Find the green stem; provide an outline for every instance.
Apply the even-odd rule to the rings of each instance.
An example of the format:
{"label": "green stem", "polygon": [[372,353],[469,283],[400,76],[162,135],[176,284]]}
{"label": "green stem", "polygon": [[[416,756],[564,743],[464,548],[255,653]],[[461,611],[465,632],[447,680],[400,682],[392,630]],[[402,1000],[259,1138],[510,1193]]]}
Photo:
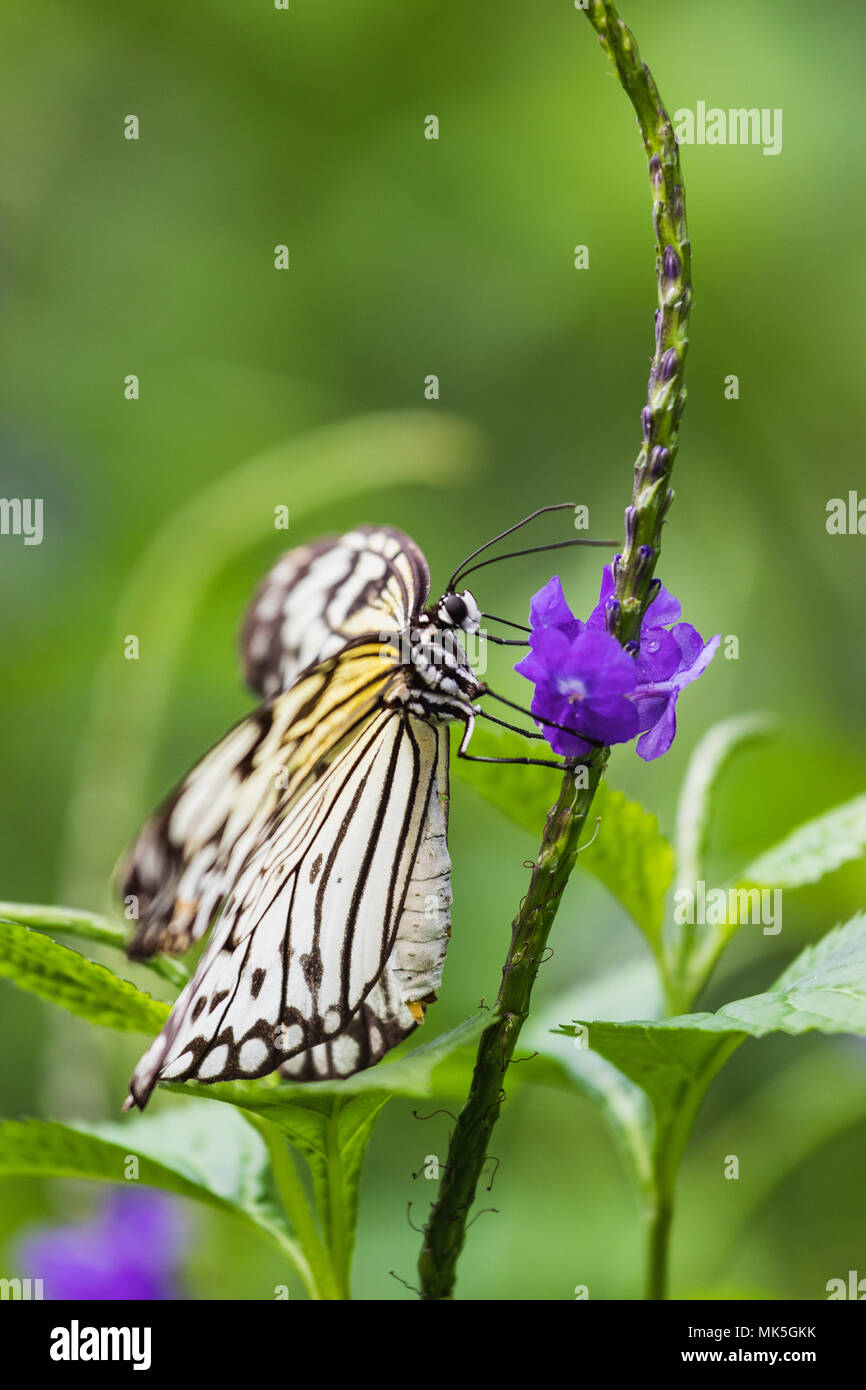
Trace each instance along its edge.
{"label": "green stem", "polygon": [[532,987],[539,968],[562,893],[576,859],[579,837],[606,764],[607,750],[600,751],[589,766],[586,786],[578,786],[573,772],[566,773],[556,805],[549,813],[540,850],[532,870],[529,889],[512,927],[512,940],[504,968],[500,992],[491,1023],[480,1038],[469,1096],[452,1135],[444,1178],[425,1230],[425,1239],[419,1262],[422,1296],[426,1301],[451,1298],[456,1275],[456,1264],[465,1241],[467,1215],[475,1196],[490,1137],[504,1099],[503,1082],[523,1024],[529,1012]]}
{"label": "green stem", "polygon": [[658,1301],[667,1299],[668,1266],[670,1235],[673,1215],[673,1202],[656,1191],[648,1213],[647,1270],[645,1292],[645,1299]]}
{"label": "green stem", "polygon": [[312,1299],[334,1301],[342,1297],[336,1276],[323,1244],[287,1142],[276,1126],[251,1112],[244,1112],[247,1119],[260,1133],[267,1147],[274,1177],[284,1209],[297,1238],[296,1242],[285,1236],[284,1247],[294,1262]]}
{"label": "green stem", "polygon": [[586,14],[613,62],[620,82],[634,106],[647,157],[652,191],[658,297],[654,349],[649,379],[647,404],[642,415],[643,437],[636,462],[632,502],[626,513],[626,542],[621,559],[615,566],[615,595],[619,608],[608,614],[608,628],[624,642],[637,640],[661,546],[662,525],[674,495],[668,484],[678,446],[678,426],[687,399],[683,382],[688,341],[686,332],[691,300],[691,252],[686,221],[683,182],[674,130],[649,68],[642,61],[633,35],[607,0],[593,0]]}
{"label": "green stem", "polygon": [[[687,343],[685,329],[690,301],[690,256],[678,153],[672,127],[648,68],[642,64],[632,35],[606,0],[594,0],[587,14],[614,62],[621,83],[635,108],[647,153],[652,190],[658,285],[656,347],[650,374],[647,406],[642,414],[643,440],[636,464],[631,506],[626,509],[626,537],[622,555],[615,564],[615,599],[608,614],[608,628],[623,643],[637,641],[644,612],[652,596],[651,584],[660,548],[661,526],[674,495],[668,485],[676,449],[678,424],[685,402],[683,376]],[[505,962],[501,989],[491,1023],[480,1039],[470,1092],[451,1137],[444,1180],[427,1222],[419,1265],[422,1299],[439,1300],[452,1297],[458,1259],[465,1242],[468,1213],[474,1200],[489,1140],[501,1110],[506,1072],[530,1007],[532,988],[563,891],[575,862],[580,834],[608,759],[607,748],[590,759],[586,785],[578,788],[573,772],[566,772],[557,802],[548,816],[526,897],[513,923],[511,945]],[[658,1225],[656,1267],[664,1272],[670,1219]]]}
{"label": "green stem", "polygon": [[653,1169],[647,1217],[647,1248],[646,1299],[666,1300],[667,1291],[670,1237],[674,1212],[676,1185],[681,1160],[697,1114],[712,1080],[745,1038],[745,1033],[722,1036],[715,1051],[708,1059],[699,1074],[682,1084],[675,1104],[671,1123],[657,1134],[652,1157]]}

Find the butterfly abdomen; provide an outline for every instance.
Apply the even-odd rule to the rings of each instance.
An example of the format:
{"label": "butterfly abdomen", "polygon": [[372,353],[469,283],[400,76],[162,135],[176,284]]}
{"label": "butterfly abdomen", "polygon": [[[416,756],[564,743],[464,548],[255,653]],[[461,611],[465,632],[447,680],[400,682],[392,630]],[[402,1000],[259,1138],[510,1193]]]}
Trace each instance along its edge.
{"label": "butterfly abdomen", "polygon": [[438,992],[451,928],[451,862],[447,846],[448,731],[443,728],[439,733],[439,756],[438,773],[431,786],[426,823],[409,883],[390,961],[404,1001],[425,1001]]}

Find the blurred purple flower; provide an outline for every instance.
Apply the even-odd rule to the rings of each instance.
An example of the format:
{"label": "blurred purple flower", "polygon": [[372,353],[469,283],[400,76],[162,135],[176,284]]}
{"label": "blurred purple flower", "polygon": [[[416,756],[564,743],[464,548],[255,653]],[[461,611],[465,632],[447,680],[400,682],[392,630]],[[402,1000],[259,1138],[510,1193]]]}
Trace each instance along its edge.
{"label": "blurred purple flower", "polygon": [[[580,733],[608,744],[624,742],[641,733],[636,752],[647,761],[669,750],[676,731],[675,705],[680,691],[705,671],[721,640],[717,635],[706,644],[693,626],[680,620],[681,603],[661,585],[648,606],[641,627],[639,653],[629,656],[606,630],[606,607],[614,592],[613,566],[604,567],[599,600],[585,624],[571,612],[557,575],[533,597],[530,607],[530,653],[514,668],[536,685],[530,710],[540,720],[549,721],[542,729],[553,750],[564,756],[582,756],[591,749]],[[552,722],[575,730],[574,735],[549,727]]]}
{"label": "blurred purple flower", "polygon": [[162,1301],[182,1298],[176,1276],[186,1228],[176,1203],[159,1192],[142,1189],[112,1192],[98,1216],[86,1223],[35,1230],[19,1246],[20,1263],[26,1277],[42,1278],[46,1300],[104,1301],[125,1300]]}

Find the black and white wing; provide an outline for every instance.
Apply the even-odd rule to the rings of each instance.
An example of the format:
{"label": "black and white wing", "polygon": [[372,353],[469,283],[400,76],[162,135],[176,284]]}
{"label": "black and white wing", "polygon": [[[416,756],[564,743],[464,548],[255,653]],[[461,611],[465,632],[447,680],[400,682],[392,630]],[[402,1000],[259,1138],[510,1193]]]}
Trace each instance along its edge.
{"label": "black and white wing", "polygon": [[342,742],[353,739],[377,708],[394,672],[383,659],[379,645],[362,644],[320,664],[282,694],[268,701],[236,726],[204,756],[144,826],[121,867],[119,891],[139,926],[127,952],[135,959],[161,952],[180,953],[205,934],[223,903],[232,881],[232,867],[258,845],[278,807],[287,808],[307,780],[318,777]]}
{"label": "black and white wing", "polygon": [[362,526],[340,537],[324,539],[285,553],[263,580],[252,602],[241,631],[241,653],[247,682],[253,690],[266,697],[288,688],[303,670],[340,650],[349,640],[375,633],[401,633],[423,609],[429,594],[429,570],[422,552],[411,538],[395,528]]}
{"label": "black and white wing", "polygon": [[[364,635],[402,632],[427,601],[430,577],[425,558],[413,539],[391,527],[360,527],[344,536],[321,540],[285,553],[262,582],[246,616],[241,635],[241,652],[248,683],[269,702],[239,724],[204,757],[143,828],[123,869],[122,893],[140,925],[129,951],[132,956],[184,951],[208,929],[224,893],[227,864],[233,846],[275,808],[275,788],[259,770],[272,721],[290,724],[299,708],[315,709],[322,695],[321,676],[312,673],[291,702],[277,706],[272,698],[291,687],[310,666],[325,664],[352,640]],[[338,696],[354,699],[356,690],[344,691],[355,675],[345,667],[337,676]]]}
{"label": "black and white wing", "polygon": [[300,1080],[349,1074],[373,1063],[416,1027],[439,982],[450,926],[450,865],[446,844],[448,734],[385,699],[405,677],[380,639],[406,629],[426,601],[429,582],[423,555],[409,538],[390,528],[361,528],[336,540],[301,548],[282,558],[259,591],[244,626],[243,651],[248,678],[267,700],[204,757],[143,829],[128,859],[122,892],[137,905],[139,924],[130,955],[183,950],[212,927],[212,935],[191,982],[176,1002],[165,1028],[135,1070],[131,1096],[142,1107],[160,1078],[209,1080],[259,1076],[278,1067]]}
{"label": "black and white wing", "polygon": [[419,1002],[436,993],[448,938],[449,872],[441,782],[448,732],[395,708],[382,708],[283,813],[273,815],[255,844],[229,864],[230,889],[199,965],[175,1005],[165,1027],[137,1066],[130,1085],[132,1098],[142,1108],[158,1080],[210,1081],[261,1076],[284,1064],[299,1079],[349,1074],[371,1064],[410,1032],[424,1014]]}
{"label": "black and white wing", "polygon": [[281,1074],[295,1080],[320,1080],[349,1075],[372,1065],[413,1030],[423,1019],[423,1005],[436,999],[450,935],[451,863],[447,846],[449,733],[442,725],[436,732],[438,769],[431,781],[428,805],[397,928],[394,947],[381,977],[343,1033],[333,1040],[315,1045],[282,1063]]}

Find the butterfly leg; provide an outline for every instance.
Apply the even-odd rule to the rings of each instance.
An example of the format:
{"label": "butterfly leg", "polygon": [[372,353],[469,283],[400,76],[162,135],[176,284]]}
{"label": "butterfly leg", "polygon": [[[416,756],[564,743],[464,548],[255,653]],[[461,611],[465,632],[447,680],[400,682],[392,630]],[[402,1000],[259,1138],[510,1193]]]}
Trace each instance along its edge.
{"label": "butterfly leg", "polygon": [[480,763],[527,765],[550,767],[562,771],[568,771],[573,765],[564,762],[526,758],[513,758],[487,757],[463,753],[458,750],[458,757],[464,760]]}
{"label": "butterfly leg", "polygon": [[[565,772],[588,764],[587,760],[546,760],[527,757],[504,758],[473,755],[466,751],[474,730],[476,713],[480,715],[485,713],[478,709],[466,717],[466,728],[456,755],[464,760],[484,763],[540,766],[549,767]],[[484,718],[494,718],[485,714]],[[523,729],[516,732],[524,733]],[[504,722],[493,719],[498,723]]]}
{"label": "butterfly leg", "polygon": [[539,740],[543,740],[543,734],[533,730],[528,730],[505,721],[491,715],[484,710],[480,710],[479,714],[487,720],[529,739]]}

